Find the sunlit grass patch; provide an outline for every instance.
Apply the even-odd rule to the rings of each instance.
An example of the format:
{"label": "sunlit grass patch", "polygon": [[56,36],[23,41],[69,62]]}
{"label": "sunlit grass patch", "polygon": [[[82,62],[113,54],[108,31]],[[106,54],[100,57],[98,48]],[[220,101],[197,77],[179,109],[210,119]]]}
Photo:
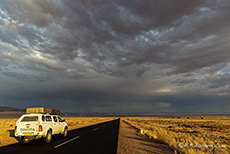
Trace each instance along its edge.
{"label": "sunlit grass patch", "polygon": [[195,153],[226,153],[226,154],[230,153],[230,118],[228,117],[186,117],[174,118],[152,117],[134,117],[132,118],[127,118],[126,120],[127,122],[141,130],[147,135],[151,138],[167,144],[172,148],[181,153],[188,153],[186,154]]}

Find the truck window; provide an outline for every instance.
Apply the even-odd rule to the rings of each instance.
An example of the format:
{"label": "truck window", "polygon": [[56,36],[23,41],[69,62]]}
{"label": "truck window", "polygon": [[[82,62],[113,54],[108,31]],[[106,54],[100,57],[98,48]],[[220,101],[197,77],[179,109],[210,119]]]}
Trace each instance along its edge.
{"label": "truck window", "polygon": [[46,116],[46,121],[49,121],[47,122],[51,121],[52,121],[52,120],[51,116]]}
{"label": "truck window", "polygon": [[58,116],[59,122],[63,122],[63,120],[59,117]]}
{"label": "truck window", "polygon": [[38,121],[38,116],[26,116],[20,121],[23,122],[36,121]]}
{"label": "truck window", "polygon": [[55,116],[53,116],[54,122],[58,122],[57,119],[57,117]]}

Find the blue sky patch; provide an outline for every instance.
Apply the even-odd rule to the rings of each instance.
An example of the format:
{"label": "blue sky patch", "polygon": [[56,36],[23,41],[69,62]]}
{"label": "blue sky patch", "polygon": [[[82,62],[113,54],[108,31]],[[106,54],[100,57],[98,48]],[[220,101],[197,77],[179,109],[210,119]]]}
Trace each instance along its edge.
{"label": "blue sky patch", "polygon": [[230,73],[230,69],[221,69],[220,72],[222,73],[226,73],[226,74]]}

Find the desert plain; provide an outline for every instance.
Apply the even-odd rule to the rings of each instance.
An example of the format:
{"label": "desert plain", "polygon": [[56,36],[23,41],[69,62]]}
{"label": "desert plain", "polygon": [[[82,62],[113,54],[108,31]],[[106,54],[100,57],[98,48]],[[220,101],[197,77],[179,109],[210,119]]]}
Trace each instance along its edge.
{"label": "desert plain", "polygon": [[[211,153],[226,154],[230,153],[230,116],[206,116],[202,117],[198,116],[192,117],[124,117],[120,119],[125,122],[137,130],[137,135],[150,138],[150,140],[159,142],[160,143],[168,145],[175,153],[196,154],[207,154]],[[0,118],[0,139],[1,143],[0,146],[4,146],[8,144],[17,143],[17,140],[13,136],[14,129],[17,118]],[[67,117],[63,119],[65,119],[69,126],[69,129],[74,129],[103,122],[113,120],[118,118],[114,117]]]}

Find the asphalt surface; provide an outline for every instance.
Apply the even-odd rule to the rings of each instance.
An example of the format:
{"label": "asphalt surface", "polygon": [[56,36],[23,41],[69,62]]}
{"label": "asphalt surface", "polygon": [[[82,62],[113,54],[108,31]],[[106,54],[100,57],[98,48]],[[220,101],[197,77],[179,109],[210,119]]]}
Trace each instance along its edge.
{"label": "asphalt surface", "polygon": [[54,135],[51,142],[48,144],[44,143],[42,139],[33,140],[26,144],[22,144],[18,143],[3,147],[0,148],[0,154],[56,154],[117,154],[117,144],[119,131],[119,127],[120,119],[115,120],[90,126],[68,131],[68,135],[65,139],[59,135]]}

